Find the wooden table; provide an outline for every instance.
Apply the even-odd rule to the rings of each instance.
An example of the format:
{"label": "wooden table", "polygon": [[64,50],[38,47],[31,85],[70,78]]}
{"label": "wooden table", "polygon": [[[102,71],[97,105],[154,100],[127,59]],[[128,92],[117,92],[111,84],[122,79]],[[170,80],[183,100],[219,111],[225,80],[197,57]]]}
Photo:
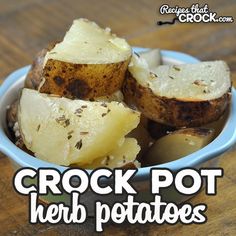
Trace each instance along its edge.
{"label": "wooden table", "polygon": [[[27,64],[30,64],[36,52],[45,46],[48,42],[61,39],[74,18],[84,17],[93,20],[102,25],[111,27],[113,31],[127,39],[131,45],[160,48],[181,51],[191,54],[203,60],[212,60],[221,59],[226,61],[231,68],[233,81],[236,81],[236,29],[235,24],[178,24],[159,27],[155,24],[157,20],[170,19],[170,17],[160,17],[158,10],[161,4],[168,3],[172,6],[176,4],[180,5],[180,1],[138,0],[134,1],[124,0],[97,1],[55,0],[0,0],[0,75],[2,79],[12,71]],[[218,195],[213,197],[206,196],[203,192],[191,200],[192,205],[203,202],[208,205],[207,216],[209,221],[205,224],[185,226],[178,224],[174,226],[141,225],[118,225],[110,224],[105,227],[104,235],[215,235],[236,235],[236,147],[222,156],[221,165],[225,171],[224,178],[218,182]],[[0,155],[0,235],[94,235],[93,219],[89,219],[86,224],[79,226],[53,225],[29,225],[28,220],[28,201],[26,197],[22,197],[15,193],[12,186],[13,171],[9,161],[4,155]],[[208,2],[212,10],[216,11],[220,15],[230,15],[236,17],[236,0],[209,0]],[[189,5],[195,1],[184,1]]]}

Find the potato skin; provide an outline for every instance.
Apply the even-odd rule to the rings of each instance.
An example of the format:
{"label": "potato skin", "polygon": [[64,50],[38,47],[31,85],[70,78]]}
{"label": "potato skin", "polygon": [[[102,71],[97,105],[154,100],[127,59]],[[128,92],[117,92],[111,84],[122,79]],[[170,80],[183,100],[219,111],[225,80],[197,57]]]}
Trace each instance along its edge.
{"label": "potato skin", "polygon": [[46,53],[52,49],[56,44],[56,42],[51,42],[47,47],[43,49],[37,54],[27,75],[25,81],[25,87],[28,88],[32,89],[37,90],[42,80],[43,68],[43,64]]}
{"label": "potato skin", "polygon": [[130,57],[128,60],[116,63],[104,64],[76,64],[50,59],[47,62],[44,68],[43,75],[45,81],[40,87],[39,91],[43,93],[54,94],[65,97],[70,98],[89,99],[100,96],[109,95],[113,93],[121,88],[124,80],[126,71],[130,60]]}
{"label": "potato skin", "polygon": [[187,101],[179,100],[175,98],[170,98],[158,96],[155,95],[150,88],[140,85],[132,76],[128,71],[126,79],[123,86],[123,91],[125,99],[131,100],[135,103],[137,107],[145,116],[154,121],[174,127],[194,127],[203,125],[216,120],[221,116],[228,106],[230,101],[231,95],[231,89],[227,92],[221,97],[216,99],[205,101]]}
{"label": "potato skin", "polygon": [[18,121],[17,118],[18,102],[20,101],[16,100],[10,105],[11,106],[7,109],[6,118],[8,127],[13,130],[13,128],[14,124]]}
{"label": "potato skin", "polygon": [[22,137],[19,132],[16,136],[16,131],[14,127],[18,121],[17,113],[18,109],[18,106],[19,100],[15,100],[10,106],[7,110],[6,117],[7,124],[10,136],[12,140],[16,145],[17,146],[25,151],[26,151],[26,148],[23,141]]}

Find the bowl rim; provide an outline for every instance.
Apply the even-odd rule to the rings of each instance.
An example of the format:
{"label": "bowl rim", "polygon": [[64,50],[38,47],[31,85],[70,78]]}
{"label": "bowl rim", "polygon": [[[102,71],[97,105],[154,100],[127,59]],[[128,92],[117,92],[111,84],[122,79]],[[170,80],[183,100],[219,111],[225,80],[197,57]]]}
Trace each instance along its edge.
{"label": "bowl rim", "polygon": [[[134,178],[135,181],[138,181],[148,179],[151,168],[167,168],[174,172],[181,169],[189,167],[194,169],[202,163],[210,160],[217,156],[222,154],[236,143],[236,92],[234,88],[232,88],[232,100],[229,114],[228,119],[222,131],[211,143],[207,145],[203,148],[191,154],[176,160],[158,165],[149,166],[139,168]],[[62,173],[63,172],[70,167],[61,166],[41,160],[37,158],[33,157],[16,146],[7,136],[5,132],[1,121],[0,126],[0,150],[14,161],[21,167],[30,167],[35,169],[42,168],[53,168],[58,170]],[[0,106],[4,96],[9,89],[14,84],[27,73],[30,68],[30,65],[21,68],[8,75],[0,87]],[[164,57],[180,61],[184,63],[196,63],[200,61],[198,59],[187,54],[181,52],[165,50],[161,50],[161,55]],[[133,47],[133,49],[136,53],[147,50],[147,48]],[[85,170],[90,174],[93,170]]]}

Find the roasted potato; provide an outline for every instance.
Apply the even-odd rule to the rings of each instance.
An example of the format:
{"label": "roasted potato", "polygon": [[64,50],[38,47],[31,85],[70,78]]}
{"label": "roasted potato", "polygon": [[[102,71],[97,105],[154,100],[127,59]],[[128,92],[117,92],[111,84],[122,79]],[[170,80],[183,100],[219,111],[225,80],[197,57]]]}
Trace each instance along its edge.
{"label": "roasted potato", "polygon": [[208,144],[213,140],[214,135],[214,131],[210,129],[202,128],[187,128],[185,129],[181,129],[171,133],[157,140],[152,146],[148,152],[145,157],[145,161],[146,165],[153,165],[160,164],[176,160],[192,153],[202,148]]}
{"label": "roasted potato", "polygon": [[125,107],[122,103],[116,102],[104,103],[106,102],[95,102],[79,100],[72,100],[40,93],[38,91],[27,89],[23,89],[19,102],[18,115],[19,128],[24,142],[27,148],[34,153],[36,157],[54,163],[61,165],[69,165],[75,163],[82,165],[89,164],[100,157],[105,157],[110,154],[113,150],[121,146],[125,140],[124,136],[137,127],[140,120],[140,113]]}
{"label": "roasted potato", "polygon": [[123,91],[125,100],[132,100],[136,106],[145,116],[154,121],[175,127],[191,127],[200,126],[216,120],[222,115],[228,106],[231,96],[231,83],[229,70],[226,64],[222,61],[208,62],[204,62],[196,64],[189,64],[174,66],[160,66],[151,73],[147,70],[145,64],[142,68],[142,62],[135,54],[129,67],[129,72],[123,86]]}
{"label": "roasted potato", "polygon": [[100,28],[96,23],[83,19],[79,19],[74,21],[72,26],[66,34],[62,42],[56,44],[54,48],[47,53],[44,60],[43,79],[38,90],[43,93],[54,94],[70,98],[88,99],[97,97],[110,95],[120,89],[124,80],[126,71],[131,57],[131,48],[124,39],[116,37],[116,35],[112,34],[108,28],[104,29]]}
{"label": "roasted potato", "polygon": [[29,72],[28,73],[25,80],[25,85],[24,87],[37,90],[38,89],[41,82],[42,82],[43,69],[45,54],[46,56],[47,52],[51,50],[56,44],[56,42],[52,42],[54,43],[51,43],[45,48],[40,51],[36,56],[35,60],[34,60]]}

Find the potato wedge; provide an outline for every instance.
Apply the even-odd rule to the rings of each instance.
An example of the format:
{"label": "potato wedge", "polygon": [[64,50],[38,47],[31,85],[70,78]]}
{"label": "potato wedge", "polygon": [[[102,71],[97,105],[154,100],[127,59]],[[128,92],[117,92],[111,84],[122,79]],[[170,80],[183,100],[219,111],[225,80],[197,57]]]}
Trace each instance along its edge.
{"label": "potato wedge", "polygon": [[124,136],[137,127],[140,119],[140,113],[132,110],[121,103],[115,102],[106,103],[102,102],[94,102],[79,100],[71,100],[66,98],[62,98],[40,93],[34,90],[27,89],[23,89],[19,104],[18,113],[18,119],[20,131],[26,147],[35,154],[35,156],[43,160],[62,165],[69,165],[75,163],[83,165],[91,163],[96,159],[100,157],[106,156],[116,148],[122,145],[124,141]]}
{"label": "potato wedge", "polygon": [[63,41],[55,45],[55,47],[46,54],[44,62],[43,77],[44,78],[40,86],[39,91],[43,93],[55,94],[69,98],[73,98],[88,99],[112,94],[121,88],[131,56],[131,48],[124,39],[116,37],[116,35],[112,34],[108,28],[104,29],[100,28],[96,23],[83,19],[74,20],[74,21],[71,27],[64,37]]}
{"label": "potato wedge", "polygon": [[111,168],[111,169],[116,168],[122,167],[128,165],[133,165],[140,168],[140,164],[137,160],[136,162],[136,157],[140,150],[140,148],[137,142],[138,141],[133,138],[125,138],[125,140],[123,144],[114,150],[105,157],[99,158],[92,162],[91,164],[80,166],[79,167],[86,169],[92,169],[104,167]]}
{"label": "potato wedge", "polygon": [[202,148],[208,144],[213,140],[214,134],[213,130],[204,128],[189,128],[185,129],[181,129],[165,136],[157,140],[150,149],[146,155],[144,160],[147,165],[153,165],[160,164],[176,160],[192,153]]}
{"label": "potato wedge", "polygon": [[123,90],[125,100],[132,100],[143,114],[150,119],[160,123],[175,127],[189,127],[200,126],[216,120],[222,115],[228,106],[231,96],[231,83],[229,70],[226,64],[222,61],[208,62],[204,62],[196,64],[189,64],[174,66],[160,66],[155,70],[155,74],[147,70],[146,65],[142,66],[142,62],[137,56],[133,56],[133,58],[129,68],[129,72],[124,83]]}

